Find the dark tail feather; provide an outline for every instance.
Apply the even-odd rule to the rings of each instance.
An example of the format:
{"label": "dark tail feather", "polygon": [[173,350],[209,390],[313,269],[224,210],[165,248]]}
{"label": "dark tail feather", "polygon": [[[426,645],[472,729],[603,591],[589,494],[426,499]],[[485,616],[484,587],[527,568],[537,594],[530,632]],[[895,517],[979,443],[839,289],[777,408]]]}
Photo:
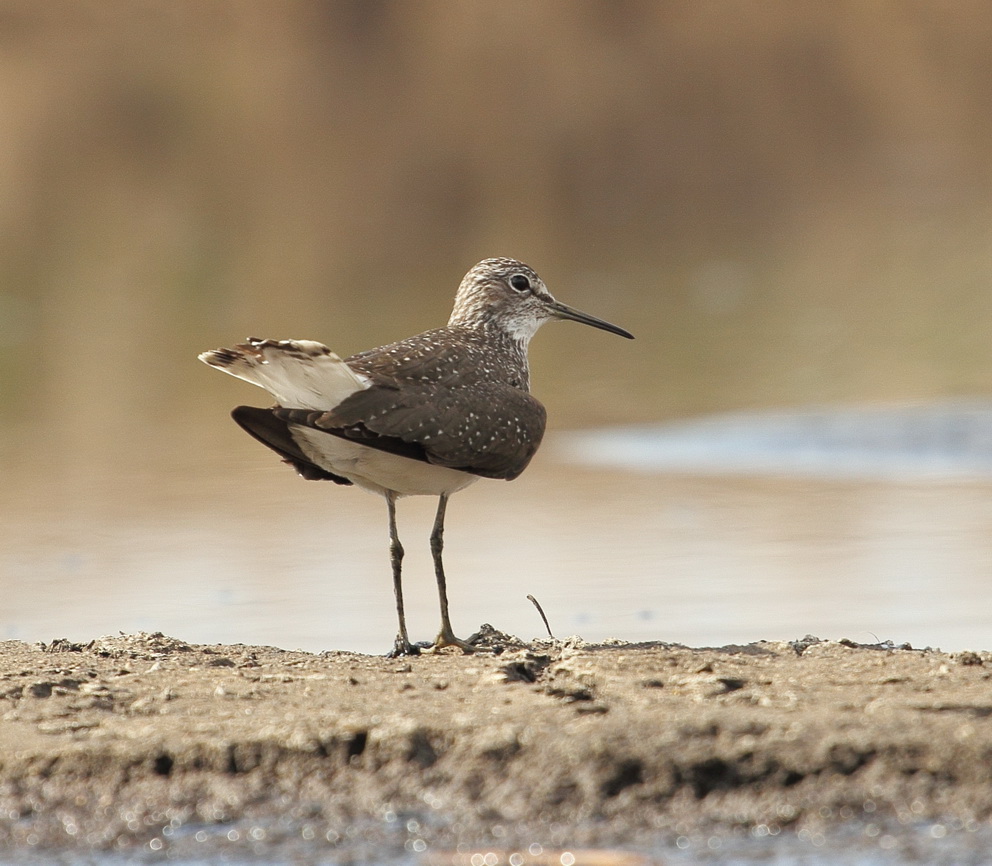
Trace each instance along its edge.
{"label": "dark tail feather", "polygon": [[307,480],[330,480],[343,485],[353,484],[350,480],[334,474],[316,465],[306,457],[292,437],[287,423],[274,415],[273,410],[247,406],[238,406],[231,413],[236,423],[254,438],[280,455],[284,462],[294,467],[300,476]]}

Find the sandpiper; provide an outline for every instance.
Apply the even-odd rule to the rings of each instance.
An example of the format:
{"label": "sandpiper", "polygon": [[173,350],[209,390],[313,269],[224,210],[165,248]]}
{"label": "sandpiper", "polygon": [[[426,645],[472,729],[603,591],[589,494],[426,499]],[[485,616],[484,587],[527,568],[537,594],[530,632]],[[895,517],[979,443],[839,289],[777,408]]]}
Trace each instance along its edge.
{"label": "sandpiper", "polygon": [[246,343],[202,353],[198,358],[209,365],[267,390],[277,400],[274,408],[236,407],[232,418],[248,433],[277,453],[305,479],[356,485],[385,497],[388,511],[391,564],[399,628],[392,654],[417,654],[420,648],[409,641],[404,614],[401,565],[404,552],[396,530],[396,499],[409,495],[432,495],[440,498],[430,540],[440,602],[441,626],[433,647],[456,646],[469,653],[473,645],[456,637],[450,624],[442,557],[444,516],[449,496],[482,478],[513,480],[525,469],[541,442],[546,422],[545,408],[529,392],[528,343],[541,325],[552,318],[576,321],[631,339],[630,332],[556,301],[534,270],[513,258],[489,258],[474,266],[461,281],[448,325],[342,359],[321,342],[248,338]]}

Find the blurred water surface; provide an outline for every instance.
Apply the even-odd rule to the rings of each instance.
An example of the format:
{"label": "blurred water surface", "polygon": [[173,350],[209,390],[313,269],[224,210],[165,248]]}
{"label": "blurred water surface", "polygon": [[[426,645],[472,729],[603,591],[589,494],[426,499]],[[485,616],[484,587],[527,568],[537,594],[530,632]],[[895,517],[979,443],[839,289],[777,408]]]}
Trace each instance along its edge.
{"label": "blurred water surface", "polygon": [[515,848],[461,845],[456,850],[433,846],[421,837],[421,826],[429,827],[433,816],[425,815],[422,822],[410,821],[412,831],[373,822],[353,823],[340,834],[332,829],[326,838],[307,822],[300,828],[285,820],[227,823],[222,826],[167,828],[148,845],[125,853],[81,850],[22,852],[15,858],[0,857],[0,866],[140,866],[167,861],[182,866],[288,866],[302,862],[319,866],[372,863],[382,866],[457,866],[461,864],[518,862],[526,866],[537,866],[568,861],[576,866],[663,866],[670,863],[685,866],[914,866],[985,866],[992,832],[987,824],[957,819],[942,822],[901,824],[891,820],[849,820],[815,829],[759,825],[749,830],[738,828],[673,836],[660,834],[651,842],[640,841],[635,850],[570,848],[567,843],[548,849],[540,843],[520,844]]}
{"label": "blurred water surface", "polygon": [[[816,480],[783,464],[787,442],[772,445],[762,475],[736,473],[741,456],[724,454],[726,476],[661,460],[656,446],[621,468],[614,457],[576,466],[553,448],[556,430],[690,420],[735,411],[989,396],[992,379],[992,111],[992,6],[971,0],[940,9],[896,2],[846,5],[728,2],[325,2],[0,0],[0,566],[0,635],[37,639],[155,628],[189,639],[383,651],[394,634],[383,503],[358,492],[300,481],[229,422],[230,406],[267,398],[196,363],[197,353],[247,336],[318,339],[345,355],[444,323],[460,276],[480,258],[509,254],[533,265],[560,299],[634,331],[633,344],[574,324],[549,326],[531,346],[534,392],[547,405],[553,431],[530,471],[512,485],[482,482],[453,500],[446,537],[454,622],[463,635],[484,621],[526,636],[542,631],[526,594],[540,598],[558,634],[717,643],[817,633],[955,646],[992,644],[979,612],[988,608],[988,483],[981,472],[921,479],[903,470],[884,479],[829,470]],[[401,502],[412,631],[431,637],[437,620],[427,544],[432,503]],[[699,427],[691,451],[714,441]]]}

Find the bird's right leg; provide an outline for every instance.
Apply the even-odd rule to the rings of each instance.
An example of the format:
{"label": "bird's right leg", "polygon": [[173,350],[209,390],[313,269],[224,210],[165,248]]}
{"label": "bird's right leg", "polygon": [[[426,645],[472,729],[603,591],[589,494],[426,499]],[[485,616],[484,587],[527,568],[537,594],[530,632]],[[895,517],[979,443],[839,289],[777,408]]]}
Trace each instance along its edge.
{"label": "bird's right leg", "polygon": [[409,641],[405,620],[402,586],[402,562],[404,551],[398,536],[396,524],[395,493],[391,491],[386,494],[389,522],[390,553],[392,569],[394,592],[399,625],[399,631],[389,656],[394,657],[419,654],[420,650]]}

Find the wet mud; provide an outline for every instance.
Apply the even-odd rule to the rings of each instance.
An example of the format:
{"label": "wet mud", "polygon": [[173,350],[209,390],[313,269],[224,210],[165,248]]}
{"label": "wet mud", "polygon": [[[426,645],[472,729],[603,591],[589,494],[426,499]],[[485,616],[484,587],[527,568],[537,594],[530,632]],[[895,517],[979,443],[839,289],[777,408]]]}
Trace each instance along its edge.
{"label": "wet mud", "polygon": [[906,823],[940,820],[958,827],[987,826],[992,805],[992,652],[956,653],[809,639],[701,649],[659,643],[590,645],[576,639],[525,643],[490,630],[487,639],[497,651],[465,655],[456,650],[398,660],[339,652],[316,654],[265,647],[192,645],[160,634],[120,635],[77,645],[60,639],[47,644],[0,642],[0,849],[161,851],[194,838],[235,838],[265,846],[283,839],[311,840],[352,852],[387,842],[408,851],[527,845],[634,848],[681,835],[736,830],[771,834],[802,827],[813,833],[849,820]]}

